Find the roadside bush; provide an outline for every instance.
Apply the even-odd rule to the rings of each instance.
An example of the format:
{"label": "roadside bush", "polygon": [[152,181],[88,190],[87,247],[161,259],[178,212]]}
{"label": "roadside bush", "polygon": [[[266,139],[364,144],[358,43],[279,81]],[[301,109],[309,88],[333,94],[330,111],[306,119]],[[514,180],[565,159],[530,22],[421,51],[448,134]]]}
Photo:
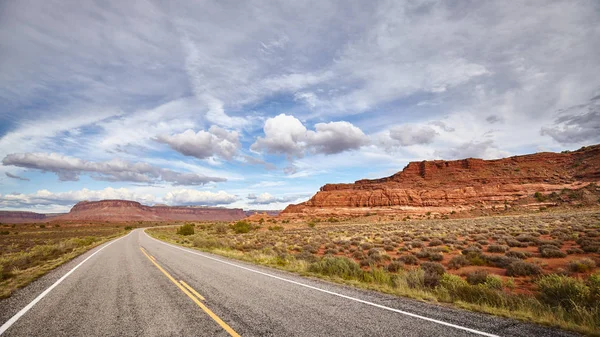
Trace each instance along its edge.
{"label": "roadside bush", "polygon": [[541,268],[537,265],[530,263],[518,260],[511,263],[506,269],[506,276],[527,276],[538,275],[542,273]]}
{"label": "roadside bush", "polygon": [[458,255],[451,258],[448,264],[448,268],[451,269],[458,269],[462,267],[470,265],[470,263],[468,259],[463,255]]}
{"label": "roadside bush", "polygon": [[404,263],[396,261],[393,261],[389,263],[386,268],[388,272],[395,273],[403,269],[404,265]]}
{"label": "roadside bush", "polygon": [[224,224],[220,223],[221,224],[216,224],[214,227],[215,233],[220,234],[226,234],[228,229],[228,226]]}
{"label": "roadside bush", "polygon": [[502,290],[503,285],[502,280],[499,276],[495,275],[488,275],[484,284],[486,288],[498,290]]}
{"label": "roadside bush", "polygon": [[442,276],[446,271],[444,267],[440,263],[432,262],[424,262],[421,266],[421,268],[424,272],[424,285],[428,287],[433,288],[438,285],[440,280]]}
{"label": "roadside bush", "polygon": [[7,279],[11,277],[12,277],[12,273],[10,272],[6,266],[2,265],[0,265],[0,281]]}
{"label": "roadside bush", "polygon": [[192,235],[194,234],[194,228],[192,225],[188,224],[183,224],[185,225],[180,226],[177,231],[177,234],[185,236]]}
{"label": "roadside bush", "polygon": [[318,258],[314,255],[307,251],[303,251],[295,255],[295,257],[297,260],[301,260],[306,261],[310,263],[313,263],[318,261]]}
{"label": "roadside bush", "polygon": [[487,279],[489,274],[487,271],[483,270],[477,270],[467,274],[466,280],[469,284],[474,285],[482,284],[486,282]]}
{"label": "roadside bush", "polygon": [[220,248],[224,248],[228,246],[221,241],[214,238],[196,237],[195,237],[192,242],[193,246],[201,248],[209,249]]}
{"label": "roadside bush", "polygon": [[571,308],[587,301],[590,294],[590,290],[582,280],[566,276],[553,274],[542,277],[537,283],[540,293],[539,297],[541,301],[552,306],[561,306],[565,308]]}
{"label": "roadside bush", "polygon": [[356,262],[344,257],[323,257],[320,261],[312,263],[308,266],[308,271],[328,276],[336,276],[345,279],[362,279],[364,272]]}
{"label": "roadside bush", "polygon": [[596,267],[596,265],[595,261],[589,258],[584,258],[582,259],[570,261],[568,265],[568,269],[572,272],[588,272],[592,270]]}
{"label": "roadside bush", "polygon": [[402,262],[405,264],[410,265],[417,265],[418,263],[418,258],[413,255],[402,255],[396,260]]}
{"label": "roadside bush", "polygon": [[503,253],[507,251],[508,249],[508,247],[501,245],[489,245],[487,248],[487,252],[498,253]]}
{"label": "roadside bush", "polygon": [[123,228],[126,230],[131,230],[134,228],[131,226],[127,226]]}
{"label": "roadside bush", "polygon": [[412,269],[407,272],[405,276],[407,284],[410,288],[414,288],[419,289],[424,287],[424,281],[425,273],[423,269],[419,268],[415,269]]}

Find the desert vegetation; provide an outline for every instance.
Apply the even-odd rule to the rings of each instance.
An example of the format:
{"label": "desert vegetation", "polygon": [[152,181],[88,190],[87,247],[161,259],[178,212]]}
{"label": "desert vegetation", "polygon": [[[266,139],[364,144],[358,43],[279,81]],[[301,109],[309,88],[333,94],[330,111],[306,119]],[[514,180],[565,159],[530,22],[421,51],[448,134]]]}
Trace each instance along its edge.
{"label": "desert vegetation", "polygon": [[408,220],[383,223],[356,223],[307,220],[304,224],[278,226],[246,222],[230,223],[196,224],[194,235],[177,235],[177,228],[159,228],[148,230],[150,234],[160,239],[234,258],[393,294],[424,300],[451,303],[464,308],[555,326],[589,334],[597,334],[600,326],[600,213],[590,210],[515,216],[446,220]]}
{"label": "desert vegetation", "polygon": [[84,225],[76,224],[52,223],[54,224],[0,224],[0,298],[8,297],[17,288],[23,287],[49,271],[100,244],[128,232],[123,226],[116,224],[88,224]]}

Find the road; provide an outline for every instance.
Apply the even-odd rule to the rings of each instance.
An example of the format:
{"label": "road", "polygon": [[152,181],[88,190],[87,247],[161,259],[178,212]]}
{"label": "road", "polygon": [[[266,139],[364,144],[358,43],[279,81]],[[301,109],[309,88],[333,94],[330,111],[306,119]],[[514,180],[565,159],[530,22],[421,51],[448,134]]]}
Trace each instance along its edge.
{"label": "road", "polygon": [[7,299],[0,301],[0,320],[5,336],[304,336],[575,336],[567,332],[535,325],[352,288],[224,258],[167,244],[149,237],[143,230],[134,230],[129,235],[99,247],[58,268]]}

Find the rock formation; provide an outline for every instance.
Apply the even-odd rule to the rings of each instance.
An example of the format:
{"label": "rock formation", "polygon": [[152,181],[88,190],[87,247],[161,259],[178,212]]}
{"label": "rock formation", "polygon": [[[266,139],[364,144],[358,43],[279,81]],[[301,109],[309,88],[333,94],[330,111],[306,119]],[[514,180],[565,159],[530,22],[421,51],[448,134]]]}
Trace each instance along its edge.
{"label": "rock formation", "polygon": [[573,152],[553,153],[538,153],[495,160],[469,159],[448,161],[442,160],[411,162],[401,171],[389,177],[371,180],[364,179],[351,184],[327,184],[309,200],[301,204],[288,206],[281,214],[310,214],[323,215],[332,214],[357,215],[373,209],[380,210],[384,213],[414,213],[434,211],[447,212],[499,205],[509,205],[538,192],[545,194],[566,189],[578,189],[590,183],[600,181],[600,145],[593,145]]}
{"label": "rock formation", "polygon": [[193,207],[171,206],[146,206],[134,201],[122,200],[104,200],[100,201],[82,201],[73,206],[69,213],[53,217],[49,217],[43,214],[39,214],[30,212],[0,212],[0,222],[9,223],[39,222],[48,221],[106,221],[113,222],[136,221],[230,221],[242,219],[246,216],[242,209],[231,209],[216,207]]}

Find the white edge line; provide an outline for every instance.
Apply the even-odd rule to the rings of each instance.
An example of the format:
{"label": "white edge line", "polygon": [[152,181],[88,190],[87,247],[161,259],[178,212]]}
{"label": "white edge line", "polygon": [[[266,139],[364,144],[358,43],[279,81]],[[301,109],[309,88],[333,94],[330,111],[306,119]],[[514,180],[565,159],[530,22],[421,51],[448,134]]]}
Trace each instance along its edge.
{"label": "white edge line", "polygon": [[489,333],[454,324],[419,315],[367,301],[357,298],[341,294],[316,287],[263,272],[236,264],[209,256],[199,252],[190,250],[164,242],[154,238],[147,234],[144,229],[144,234],[150,238],[163,244],[189,253],[201,256],[208,259],[216,261],[242,269],[293,284],[343,298],[379,308],[409,316],[415,318],[451,327],[480,335],[491,337],[499,337],[501,336]]}
{"label": "white edge line", "polygon": [[96,251],[81,262],[64,275],[53,284],[40,294],[26,306],[18,312],[11,318],[3,324],[0,328],[0,336],[7,330],[19,319],[25,314],[36,304],[42,299],[77,269],[87,261],[104,249],[109,246],[118,241],[126,237],[133,232],[133,231],[126,235],[109,242]]}

